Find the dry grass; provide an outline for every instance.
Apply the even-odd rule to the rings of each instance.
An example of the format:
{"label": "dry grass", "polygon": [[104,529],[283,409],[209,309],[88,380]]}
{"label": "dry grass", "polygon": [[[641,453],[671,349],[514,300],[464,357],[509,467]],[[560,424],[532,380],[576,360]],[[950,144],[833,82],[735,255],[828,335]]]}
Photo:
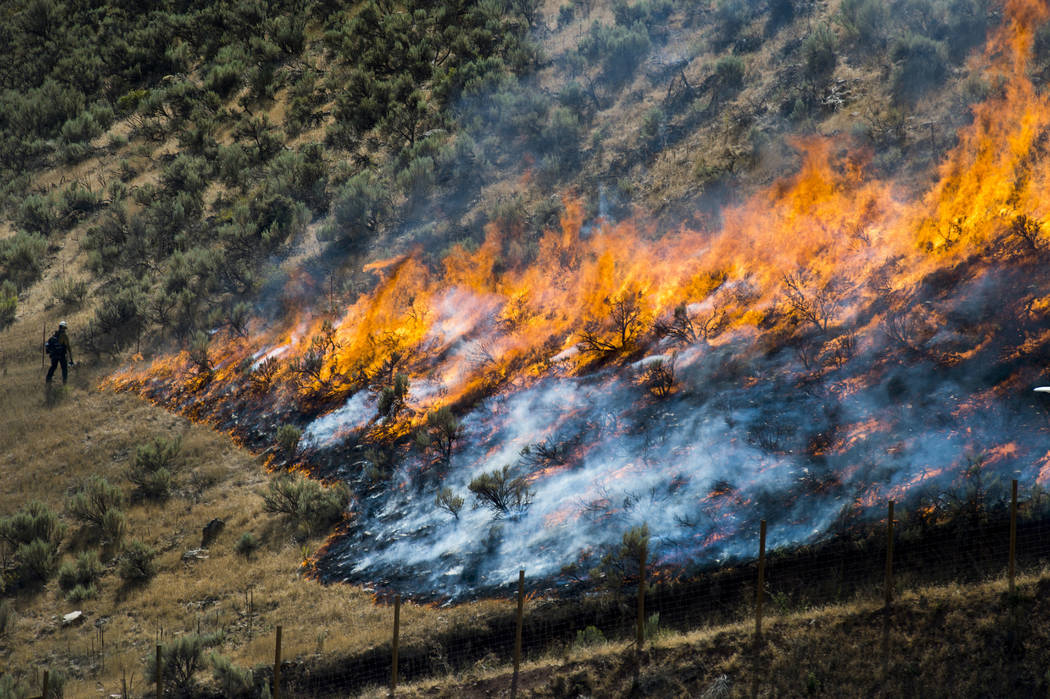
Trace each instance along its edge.
{"label": "dry grass", "polygon": [[[264,512],[261,494],[269,477],[258,459],[232,443],[228,436],[170,413],[130,395],[101,391],[96,386],[112,367],[77,352],[77,332],[87,312],[69,316],[77,368],[72,369],[68,387],[45,391],[39,351],[41,328],[56,325],[61,311],[47,308],[40,298],[50,287],[39,282],[23,302],[34,311],[0,334],[0,405],[4,427],[0,432],[0,516],[11,514],[28,501],[38,498],[60,513],[69,495],[90,474],[102,475],[130,495],[132,488],[125,475],[138,446],[157,437],[182,438],[180,492],[166,502],[133,501],[127,508],[128,540],[141,539],[158,551],[158,575],[142,589],[124,589],[111,559],[99,584],[99,597],[76,604],[68,603],[54,580],[37,592],[22,592],[13,598],[17,622],[0,640],[0,669],[26,678],[45,665],[70,676],[65,696],[76,697],[119,692],[124,671],[137,692],[145,688],[142,665],[158,639],[198,631],[225,630],[225,640],[218,650],[243,667],[272,661],[274,626],[283,625],[284,657],[293,658],[319,653],[353,654],[389,641],[391,609],[375,604],[372,595],[358,587],[321,585],[304,577],[303,559],[324,543],[319,538],[302,544],[282,521]],[[407,641],[485,616],[500,605],[485,601],[445,610],[407,603],[401,612]],[[201,528],[215,516],[226,521],[225,529],[209,547],[207,560],[184,562],[182,553],[201,545]],[[250,530],[263,544],[250,559],[235,553],[237,540]],[[63,628],[60,616],[77,608],[85,613],[86,623]],[[97,651],[96,623],[104,627],[105,659]],[[73,536],[67,536],[62,552],[63,559],[74,557]],[[248,600],[254,601],[254,614],[248,615]]]}
{"label": "dry grass", "polygon": [[[697,697],[720,687],[728,687],[729,696],[829,696],[1031,696],[1044,692],[1048,681],[1044,660],[1050,650],[1050,636],[1044,628],[1050,572],[1047,568],[1017,578],[1017,595],[1009,597],[1005,578],[975,585],[926,586],[904,592],[895,603],[887,636],[881,600],[872,597],[766,618],[761,652],[755,655],[752,620],[660,636],[647,646],[639,669],[633,643],[613,642],[577,649],[560,649],[522,663],[519,686],[523,697],[599,696]],[[469,671],[401,686],[398,697],[480,697],[509,696],[511,667],[478,664]],[[359,695],[371,699],[387,696],[385,688],[373,688]],[[889,648],[887,671],[883,670],[883,647]]]}

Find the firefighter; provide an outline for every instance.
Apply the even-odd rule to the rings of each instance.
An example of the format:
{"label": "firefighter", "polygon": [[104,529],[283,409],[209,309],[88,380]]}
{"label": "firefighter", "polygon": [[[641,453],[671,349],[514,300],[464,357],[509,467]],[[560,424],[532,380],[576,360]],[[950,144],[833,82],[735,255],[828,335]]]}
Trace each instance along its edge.
{"label": "firefighter", "polygon": [[67,332],[67,325],[66,321],[61,321],[56,332],[46,341],[45,348],[51,359],[51,365],[46,377],[46,383],[51,383],[56,369],[61,364],[62,374],[62,383],[66,384],[68,376],[68,366],[75,365]]}

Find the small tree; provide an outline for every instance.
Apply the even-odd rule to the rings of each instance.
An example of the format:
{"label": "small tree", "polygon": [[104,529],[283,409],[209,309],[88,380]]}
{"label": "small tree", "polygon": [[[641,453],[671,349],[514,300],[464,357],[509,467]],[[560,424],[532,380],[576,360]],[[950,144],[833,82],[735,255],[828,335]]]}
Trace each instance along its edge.
{"label": "small tree", "polygon": [[511,465],[507,465],[502,468],[480,475],[471,481],[467,488],[475,495],[477,504],[487,506],[499,517],[512,512],[522,513],[531,504],[534,494],[526,479],[520,476],[512,476]]}

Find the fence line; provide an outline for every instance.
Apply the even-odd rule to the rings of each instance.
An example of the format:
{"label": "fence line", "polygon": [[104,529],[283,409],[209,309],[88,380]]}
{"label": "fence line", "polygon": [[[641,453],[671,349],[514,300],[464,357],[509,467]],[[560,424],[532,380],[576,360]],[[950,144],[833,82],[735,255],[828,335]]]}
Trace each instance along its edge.
{"label": "fence line", "polygon": [[[787,614],[795,605],[862,598],[879,599],[880,555],[884,553],[882,653],[873,650],[872,662],[881,664],[883,678],[891,672],[894,602],[908,586],[931,584],[931,580],[979,580],[1006,575],[1011,598],[1015,593],[1017,567],[1033,566],[1050,556],[1050,516],[1021,522],[1017,480],[1012,481],[1008,518],[967,521],[965,511],[940,528],[923,529],[914,511],[895,509],[896,502],[888,500],[884,538],[876,525],[853,540],[827,542],[819,548],[800,547],[788,555],[766,555],[767,523],[759,522],[757,560],[704,574],[688,581],[664,581],[643,544],[638,553],[636,578],[631,567],[625,579],[627,594],[587,597],[571,600],[533,600],[527,611],[525,570],[519,570],[517,589],[507,596],[507,614],[483,618],[484,626],[463,632],[452,629],[421,640],[410,635],[401,639],[401,595],[393,597],[391,643],[348,658],[324,658],[308,663],[283,660],[303,656],[293,646],[304,641],[282,635],[283,627],[276,626],[272,666],[266,668],[272,697],[337,696],[387,684],[389,697],[397,696],[400,682],[445,676],[449,682],[467,682],[506,663],[514,668],[498,691],[516,698],[527,681],[522,659],[609,639],[633,640],[636,674],[646,661],[645,649],[664,629],[689,630],[731,622],[745,622],[754,614],[753,661],[757,670],[770,659],[763,655],[763,617]],[[158,699],[166,692],[161,643],[157,644],[154,682]],[[758,693],[761,672],[755,672],[752,693]],[[282,641],[292,643],[291,653],[282,648]],[[636,597],[632,600],[629,591],[636,585]]]}

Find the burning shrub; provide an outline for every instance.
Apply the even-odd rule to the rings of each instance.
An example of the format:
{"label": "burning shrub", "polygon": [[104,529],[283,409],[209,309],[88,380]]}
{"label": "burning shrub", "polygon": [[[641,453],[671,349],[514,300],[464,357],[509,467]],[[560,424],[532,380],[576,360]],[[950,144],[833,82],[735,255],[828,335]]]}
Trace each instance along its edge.
{"label": "burning shrub", "polygon": [[180,465],[179,455],[181,450],[181,442],[180,438],[168,439],[157,437],[149,444],[143,445],[138,448],[133,466],[129,469],[127,477],[137,488],[140,494],[149,499],[161,500],[169,497],[176,486],[175,474]]}
{"label": "burning shrub", "polygon": [[209,349],[210,339],[207,333],[198,330],[192,337],[189,348],[189,356],[191,361],[196,368],[198,373],[202,375],[209,375],[212,369],[209,354]]}
{"label": "burning shrub", "polygon": [[122,539],[126,526],[123,513],[120,509],[124,502],[123,492],[117,487],[112,485],[102,476],[91,476],[81,485],[79,489],[67,502],[67,513],[95,536],[103,539],[112,544],[117,544]]}
{"label": "burning shrub", "polygon": [[153,548],[138,540],[134,540],[127,547],[121,557],[117,571],[119,576],[126,585],[137,585],[145,583],[154,577],[157,571],[154,559],[157,553]]}
{"label": "burning shrub", "polygon": [[298,427],[290,424],[283,424],[277,431],[275,440],[278,448],[285,458],[289,459],[293,458],[298,447],[301,438],[302,432]]}
{"label": "burning shrub", "polygon": [[669,361],[659,358],[648,362],[642,371],[642,381],[652,394],[658,397],[665,397],[673,391],[675,382],[675,359],[673,355]]}
{"label": "burning shrub", "polygon": [[511,512],[520,513],[527,509],[532,501],[534,494],[525,478],[519,476],[513,477],[510,464],[502,468],[480,475],[471,481],[467,488],[475,495],[477,504],[489,507],[498,518]]}
{"label": "burning shrub", "polygon": [[264,497],[264,506],[267,512],[287,515],[296,525],[308,533],[317,532],[332,525],[341,519],[349,503],[350,495],[346,486],[341,483],[330,486],[324,486],[319,482],[295,473],[281,475],[270,482],[268,490]]}
{"label": "burning shrub", "polygon": [[392,385],[383,387],[379,392],[378,403],[378,413],[386,419],[393,420],[404,407],[409,388],[408,375],[399,372],[395,377]]}
{"label": "burning shrub", "polygon": [[634,290],[624,292],[612,298],[604,298],[604,303],[608,308],[608,317],[603,321],[592,321],[580,334],[581,341],[576,347],[582,352],[596,352],[602,355],[631,350],[645,329],[646,316],[641,303],[642,292]]}
{"label": "burning shrub", "polygon": [[438,508],[449,512],[454,518],[458,519],[458,516],[464,504],[464,499],[458,495],[449,487],[444,487],[438,493],[435,499],[435,504]]}

